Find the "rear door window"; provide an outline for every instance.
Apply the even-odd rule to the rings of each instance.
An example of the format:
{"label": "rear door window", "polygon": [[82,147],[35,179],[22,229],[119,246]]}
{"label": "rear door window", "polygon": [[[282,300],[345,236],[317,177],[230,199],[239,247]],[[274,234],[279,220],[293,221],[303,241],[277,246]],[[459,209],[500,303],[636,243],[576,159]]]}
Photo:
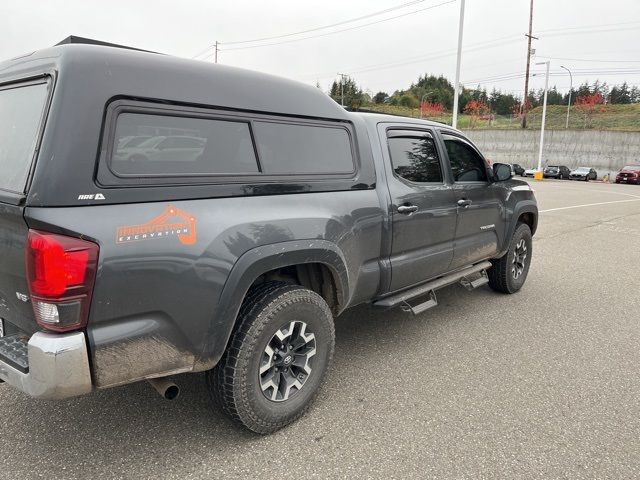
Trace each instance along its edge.
{"label": "rear door window", "polygon": [[38,141],[48,94],[48,82],[0,87],[0,189],[11,192],[20,193],[24,192]]}
{"label": "rear door window", "polygon": [[[110,165],[112,171],[119,176],[173,176],[235,174],[254,174],[260,172],[253,144],[249,122],[220,120],[216,119],[133,113],[121,113],[117,119]],[[143,139],[139,141],[130,139]]]}
{"label": "rear door window", "polygon": [[419,183],[443,183],[443,177],[440,161],[433,137],[429,134],[425,134],[421,136],[395,136],[388,138],[388,142],[393,170],[396,175],[412,182]]}

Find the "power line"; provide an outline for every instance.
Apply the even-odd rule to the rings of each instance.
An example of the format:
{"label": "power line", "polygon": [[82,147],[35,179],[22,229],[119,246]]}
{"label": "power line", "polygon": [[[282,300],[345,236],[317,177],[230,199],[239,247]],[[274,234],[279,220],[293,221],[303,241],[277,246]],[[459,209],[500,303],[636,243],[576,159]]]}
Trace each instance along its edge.
{"label": "power line", "polygon": [[251,49],[297,42],[311,39],[318,38],[354,30],[404,17],[443,6],[449,4],[456,3],[458,0],[448,0],[437,4],[416,10],[399,15],[351,27],[316,35],[276,42],[241,47],[225,48],[221,51],[233,51]]}
{"label": "power line", "polygon": [[616,63],[618,64],[623,63],[640,64],[640,61],[628,60],[606,60],[586,59],[574,58],[560,57],[556,57],[541,55],[537,55],[538,57],[551,59],[558,60],[565,60],[581,62],[604,63]]}
{"label": "power line", "polygon": [[[574,76],[605,75],[610,76],[621,75],[640,74],[640,69],[582,69],[584,70],[573,69]],[[522,78],[524,78],[525,74],[520,72],[514,72],[508,74],[486,77],[467,80],[461,83],[471,84],[494,83]],[[562,70],[550,72],[550,76],[561,77],[567,76],[568,74]]]}
{"label": "power line", "polygon": [[[366,66],[344,69],[352,73],[361,73],[397,67],[415,63],[419,63],[428,60],[432,60],[452,56],[456,54],[456,49],[447,49],[433,52],[423,55],[408,57],[399,61],[376,64]],[[462,50],[465,53],[497,47],[511,42],[515,39],[521,38],[519,35],[504,37],[476,43]],[[315,78],[319,77],[324,78],[323,74],[334,75],[327,72],[321,72],[302,76],[298,78]]]}
{"label": "power line", "polygon": [[[561,37],[565,36],[591,34],[607,33],[614,32],[629,31],[631,30],[636,31],[638,27],[627,27],[625,28],[616,28],[597,30],[587,29],[579,31],[569,32],[561,32],[555,33],[545,34],[545,38]],[[640,23],[639,21],[634,23]]]}
{"label": "power line", "polygon": [[[352,68],[342,68],[341,70],[351,73],[364,73],[392,68],[421,62],[427,60],[431,60],[449,57],[455,55],[456,49],[449,49],[428,53],[430,54],[409,57],[393,62],[388,62]],[[484,41],[469,45],[463,49],[465,53],[497,47],[509,43],[521,38],[520,34],[516,34]],[[328,78],[334,75],[332,72],[322,72],[300,76],[297,78]],[[595,25],[570,27],[566,30],[574,30],[604,26],[611,26],[617,24],[606,24],[602,25]],[[640,23],[640,21],[624,22],[618,25],[627,25],[633,23]],[[551,30],[544,30],[541,32],[554,31],[559,29],[553,29]],[[577,34],[574,32],[566,34],[568,35]]]}
{"label": "power line", "polygon": [[317,31],[335,27],[362,20],[401,9],[426,1],[427,0],[415,0],[410,2],[386,9],[358,17],[346,20],[332,24],[280,35],[257,38],[250,40],[223,42],[227,45],[233,45],[258,42],[262,41],[279,39]]}
{"label": "power line", "polygon": [[[327,25],[285,34],[240,41],[224,42],[219,43],[226,45],[236,45],[290,37],[322,30],[355,22],[412,6],[421,3],[427,0],[414,0],[409,2],[393,7],[358,17]],[[380,21],[369,24],[319,35],[313,36],[281,42],[273,42],[267,44],[227,49],[228,51],[252,48],[256,48],[264,46],[276,45],[309,39],[324,36],[370,25],[382,22]],[[382,21],[390,20],[415,13],[434,8],[441,5],[436,5],[395,17],[390,18]],[[211,45],[193,57],[194,58],[198,57],[210,50],[215,45]],[[452,0],[444,3],[452,3],[458,0]]]}
{"label": "power line", "polygon": [[540,34],[542,33],[563,32],[567,30],[578,30],[596,28],[600,28],[616,26],[636,24],[640,23],[640,20],[635,20],[633,21],[623,22],[604,24],[596,24],[579,26],[569,27],[564,27],[551,29],[547,29],[536,32]]}
{"label": "power line", "polygon": [[[352,73],[365,73],[408,65],[422,62],[426,60],[432,60],[449,57],[455,55],[455,49],[443,50],[424,55],[409,57],[399,61],[370,65],[362,67],[350,68],[343,68],[342,70]],[[502,37],[473,44],[463,50],[465,53],[497,47],[513,41],[520,38],[520,35],[509,35],[511,36]],[[334,74],[327,73],[325,77],[323,73],[316,73],[312,75],[305,75],[298,78],[328,78]],[[571,27],[566,30],[574,30],[598,26],[596,25],[590,25],[591,26]],[[627,25],[633,23],[640,23],[637,21],[633,22],[624,22],[619,25]],[[571,32],[566,35],[572,35],[582,33],[580,32]],[[617,25],[615,24],[605,24],[605,26]],[[520,76],[515,78],[524,78],[524,74]],[[640,63],[640,62],[633,62],[629,61],[629,63]],[[472,79],[471,82],[476,82]]]}

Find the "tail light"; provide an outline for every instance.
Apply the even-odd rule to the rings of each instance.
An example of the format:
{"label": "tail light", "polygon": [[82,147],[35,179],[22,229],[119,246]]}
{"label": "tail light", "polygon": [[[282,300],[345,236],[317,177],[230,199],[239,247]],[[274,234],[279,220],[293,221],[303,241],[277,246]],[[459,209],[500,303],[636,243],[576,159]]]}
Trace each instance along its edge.
{"label": "tail light", "polygon": [[97,267],[99,248],[95,243],[68,236],[33,230],[29,230],[26,254],[26,267],[30,293],[35,317],[38,324],[44,328],[60,332],[77,329],[86,326]]}

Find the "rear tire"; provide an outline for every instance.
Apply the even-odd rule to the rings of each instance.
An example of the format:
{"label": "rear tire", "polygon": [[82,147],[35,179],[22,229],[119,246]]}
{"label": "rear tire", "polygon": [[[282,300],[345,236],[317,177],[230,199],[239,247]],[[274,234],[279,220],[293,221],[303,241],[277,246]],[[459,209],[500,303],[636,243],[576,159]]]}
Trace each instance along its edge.
{"label": "rear tire", "polygon": [[532,236],[530,228],[527,224],[522,223],[518,223],[511,239],[507,253],[501,258],[492,260],[492,267],[488,270],[489,286],[494,290],[503,293],[511,294],[516,292],[521,289],[527,277],[531,259],[532,249]]}
{"label": "rear tire", "polygon": [[325,300],[314,292],[299,286],[276,282],[268,282],[253,289],[248,293],[238,315],[238,323],[226,351],[217,366],[207,373],[207,385],[213,400],[237,423],[256,433],[263,434],[273,433],[300,418],[309,407],[319,391],[331,362],[334,350],[334,327],[332,314]]}

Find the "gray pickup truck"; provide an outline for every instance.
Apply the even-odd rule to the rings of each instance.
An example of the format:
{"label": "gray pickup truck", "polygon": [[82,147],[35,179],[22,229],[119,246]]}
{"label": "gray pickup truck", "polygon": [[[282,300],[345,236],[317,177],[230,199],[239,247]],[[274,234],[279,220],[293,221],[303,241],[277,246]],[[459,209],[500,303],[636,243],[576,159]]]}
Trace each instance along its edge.
{"label": "gray pickup truck", "polygon": [[334,318],[350,307],[364,303],[418,314],[437,304],[436,289],[459,283],[471,289],[487,284],[498,292],[515,293],[527,278],[538,214],[536,200],[529,185],[512,178],[509,165],[490,164],[463,134],[445,125],[402,117],[347,112],[317,88],[260,73],[70,38],[57,45],[0,64],[0,379],[35,398],[58,399],[148,379],[166,398],[176,397],[179,388],[166,377],[187,372],[205,372],[211,398],[237,422],[258,433],[270,433],[301,417],[319,390],[334,354]]}

